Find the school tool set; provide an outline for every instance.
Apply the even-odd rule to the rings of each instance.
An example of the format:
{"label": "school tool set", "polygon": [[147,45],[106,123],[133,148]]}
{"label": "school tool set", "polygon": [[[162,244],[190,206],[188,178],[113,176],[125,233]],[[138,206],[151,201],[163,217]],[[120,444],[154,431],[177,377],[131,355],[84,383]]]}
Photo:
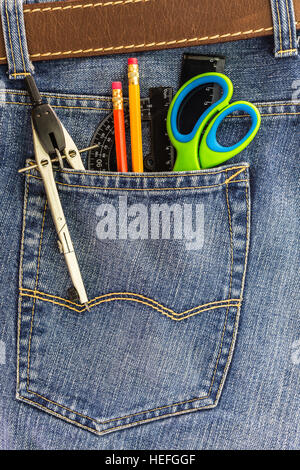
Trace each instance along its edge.
{"label": "school tool set", "polygon": [[[69,292],[69,297],[88,307],[88,300],[81,273],[65,217],[54,177],[53,164],[57,163],[63,169],[65,160],[73,170],[85,170],[80,154],[88,150],[88,169],[108,171],[128,172],[125,129],[130,124],[132,171],[139,173],[146,171],[188,171],[214,167],[226,161],[243,150],[252,141],[260,126],[260,114],[255,106],[245,101],[237,101],[230,104],[233,91],[232,83],[227,76],[214,70],[224,67],[223,58],[205,58],[203,62],[200,56],[186,55],[182,77],[186,80],[173,98],[172,88],[166,87],[151,88],[149,98],[140,99],[139,76],[137,60],[133,58],[128,60],[128,72],[129,104],[124,102],[121,82],[112,82],[112,95],[113,113],[105,118],[96,131],[89,147],[79,150],[71,137],[49,104],[43,102],[32,75],[28,75],[25,80],[32,104],[31,120],[36,163],[20,170],[20,173],[37,167],[42,178],[53,221],[57,232],[59,250],[64,256],[73,286]],[[217,130],[223,120],[234,111],[243,111],[251,116],[251,128],[240,141],[229,147],[221,146],[216,137]],[[150,155],[143,157],[142,142],[142,119],[151,122],[152,147]],[[195,107],[196,97],[203,96],[203,86],[205,96],[209,95],[211,99]],[[103,129],[109,133],[111,146],[102,146]],[[208,72],[193,76],[199,65],[208,67]],[[194,119],[185,127],[191,115]],[[112,161],[113,149],[116,155]],[[178,126],[183,120],[183,126]]]}
{"label": "school tool set", "polygon": [[[226,161],[240,152],[253,140],[260,126],[260,114],[255,106],[245,101],[239,101],[229,104],[233,91],[233,86],[229,78],[223,74],[225,63],[225,58],[220,56],[204,56],[193,54],[184,54],[181,78],[181,87],[173,99],[173,88],[161,87],[150,89],[150,99],[140,99],[139,78],[137,59],[133,58],[128,59],[129,114],[128,107],[125,103],[120,111],[124,123],[121,136],[114,117],[115,130],[112,126],[112,120],[109,116],[101,122],[90,144],[96,147],[90,151],[88,157],[88,169],[110,171],[115,170],[114,161],[119,162],[118,150],[114,156],[113,141],[117,151],[120,147],[120,138],[126,153],[125,128],[130,126],[131,141],[132,171],[136,172],[151,171],[185,171],[196,170],[213,167]],[[224,118],[235,111],[242,111],[250,115],[252,123],[250,129],[240,141],[229,147],[220,146],[215,135]],[[151,120],[151,141],[152,145],[151,154],[143,157],[141,123],[145,120]],[[174,149],[176,149],[176,162]]]}
{"label": "school tool set", "polygon": [[[175,149],[170,143],[166,127],[167,112],[173,98],[173,89],[170,87],[161,86],[150,88],[148,97],[141,97],[141,119],[143,127],[149,126],[151,147],[146,150],[144,148],[143,162],[144,172],[153,172],[172,171],[175,160]],[[90,145],[94,148],[89,150],[87,157],[87,169],[95,171],[117,171],[116,145],[115,140],[114,117],[113,112],[109,112],[99,123],[92,137]],[[125,129],[130,129],[130,125],[129,106],[128,99],[123,98],[123,108]]]}

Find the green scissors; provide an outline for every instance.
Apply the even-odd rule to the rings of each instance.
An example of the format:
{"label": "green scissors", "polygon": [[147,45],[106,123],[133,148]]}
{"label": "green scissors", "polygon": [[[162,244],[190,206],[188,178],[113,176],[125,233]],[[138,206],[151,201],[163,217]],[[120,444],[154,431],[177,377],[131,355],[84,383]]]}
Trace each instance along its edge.
{"label": "green scissors", "polygon": [[[254,138],[260,126],[261,120],[260,114],[256,107],[250,103],[245,101],[239,101],[229,104],[231,98],[233,93],[233,86],[231,81],[226,75],[218,73],[207,73],[194,77],[182,86],[175,96],[169,108],[167,119],[167,129],[170,140],[177,151],[177,156],[173,171],[187,171],[214,167],[228,160],[243,150]],[[198,120],[193,129],[189,134],[183,134],[178,131],[178,114],[183,101],[187,96],[197,88],[208,83],[216,83],[222,88],[223,93],[221,98],[207,109]],[[240,110],[245,112],[250,115],[252,122],[251,128],[241,140],[232,146],[226,147],[219,144],[216,137],[217,130],[224,118],[236,110]],[[207,127],[203,135],[202,133],[206,125]]]}

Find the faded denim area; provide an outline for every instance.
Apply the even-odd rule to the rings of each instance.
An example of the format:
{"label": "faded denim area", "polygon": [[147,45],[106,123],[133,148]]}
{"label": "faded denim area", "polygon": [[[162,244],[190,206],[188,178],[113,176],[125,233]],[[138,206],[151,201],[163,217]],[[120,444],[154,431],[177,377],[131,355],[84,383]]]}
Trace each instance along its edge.
{"label": "faded denim area", "polygon": [[[26,186],[20,293],[20,342],[18,398],[52,412],[85,429],[100,433],[174,414],[216,406],[231,358],[237,329],[248,250],[249,224],[248,168],[244,164],[204,172],[156,176],[110,175],[72,171],[63,172],[57,176],[63,202],[90,300],[90,311],[66,298],[66,289],[71,284],[65,264],[56,247],[52,220],[46,205],[42,184],[37,173],[29,174]],[[198,244],[197,250],[187,250],[185,240],[167,238],[132,240],[99,240],[96,235],[98,204],[119,205],[120,194],[126,194],[128,201],[147,207],[163,204],[168,207],[189,205],[204,208],[204,220],[195,220],[194,225],[204,224],[204,245]],[[167,218],[166,212],[160,219],[161,230]]]}
{"label": "faded denim area", "polygon": [[[1,208],[1,338],[5,360],[0,361],[1,429],[1,447],[13,449],[180,449],[299,448],[299,400],[300,370],[296,352],[300,336],[298,281],[297,277],[299,202],[299,58],[274,59],[273,38],[259,39],[138,54],[142,96],[147,96],[149,87],[164,85],[178,89],[182,52],[190,52],[226,56],[225,72],[234,84],[234,99],[244,99],[256,103],[262,115],[261,128],[251,145],[223,167],[187,174],[119,175],[90,172],[63,171],[55,173],[58,187],[90,301],[90,313],[67,299],[66,289],[71,286],[67,270],[57,247],[56,236],[39,175],[33,169],[27,177],[16,173],[33,154],[29,100],[22,81],[8,81],[5,66],[1,66],[0,112],[1,116]],[[122,80],[126,92],[126,55],[35,63],[36,80],[44,96],[53,107],[79,147],[88,145],[98,123],[111,109],[109,94],[112,80]],[[118,204],[119,196],[125,194],[129,204],[202,204],[204,216],[204,244],[199,250],[187,250],[184,240],[99,240],[96,233],[99,204]],[[233,144],[250,126],[247,116],[228,117],[218,132],[223,145]]]}

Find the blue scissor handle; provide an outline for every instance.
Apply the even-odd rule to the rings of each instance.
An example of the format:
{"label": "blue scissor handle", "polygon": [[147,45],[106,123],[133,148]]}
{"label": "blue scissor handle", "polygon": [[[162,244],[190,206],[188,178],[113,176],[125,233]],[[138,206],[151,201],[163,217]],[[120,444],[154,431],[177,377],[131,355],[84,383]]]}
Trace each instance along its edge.
{"label": "blue scissor handle", "polygon": [[[194,77],[181,87],[175,96],[169,108],[167,119],[167,129],[170,140],[177,151],[177,156],[173,170],[176,171],[187,171],[213,167],[231,158],[242,150],[249,144],[256,134],[259,128],[261,120],[259,112],[255,106],[245,101],[238,101],[229,105],[233,90],[232,81],[225,75],[217,73],[208,73]],[[222,88],[223,94],[219,100],[211,105],[199,118],[191,132],[187,134],[180,133],[177,125],[178,115],[181,106],[185,98],[195,89],[209,83],[216,83]],[[218,127],[226,116],[236,110],[240,110],[245,112],[250,115],[252,122],[251,128],[243,138],[235,144],[229,147],[224,147],[217,142],[216,135]],[[199,142],[204,131],[203,137],[199,147]]]}
{"label": "blue scissor handle", "polygon": [[[194,138],[201,125],[205,123],[207,117],[213,110],[217,111],[222,103],[221,109],[223,109],[226,104],[228,104],[232,96],[233,88],[230,80],[225,75],[214,73],[207,73],[193,78],[181,87],[174,98],[172,105],[170,120],[171,130],[175,140],[176,141],[184,143],[189,142]],[[214,103],[200,116],[193,129],[189,134],[183,134],[179,132],[177,125],[178,114],[183,101],[195,88],[209,83],[216,83],[222,88],[223,92],[222,96],[218,101]]]}
{"label": "blue scissor handle", "polygon": [[[218,114],[214,120],[211,127],[207,130],[206,141],[209,148],[214,151],[223,152],[228,152],[240,147],[244,142],[248,141],[248,139],[256,129],[259,118],[257,114],[256,108],[250,103],[244,102],[245,101],[239,102],[237,101],[229,105]],[[222,122],[226,116],[237,110],[242,111],[250,115],[252,120],[252,124],[250,129],[247,133],[240,141],[235,144],[231,146],[223,146],[217,141],[216,136],[217,130],[219,126]]]}
{"label": "blue scissor handle", "polygon": [[[214,117],[206,129],[200,144],[199,157],[201,168],[209,168],[218,165],[231,158],[244,149],[252,140],[256,134],[260,126],[261,118],[260,114],[254,105],[245,101],[238,101],[231,104],[226,107]],[[251,127],[244,137],[234,145],[226,147],[222,146],[217,140],[216,135],[219,126],[226,116],[237,110],[242,111],[249,114],[252,122]]]}

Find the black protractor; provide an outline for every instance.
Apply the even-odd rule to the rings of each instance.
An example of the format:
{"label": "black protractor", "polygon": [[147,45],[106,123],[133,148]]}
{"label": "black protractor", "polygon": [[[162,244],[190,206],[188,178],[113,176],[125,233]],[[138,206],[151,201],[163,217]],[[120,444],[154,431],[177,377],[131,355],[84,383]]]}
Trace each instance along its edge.
{"label": "black protractor", "polygon": [[[173,92],[172,88],[164,87],[150,88],[149,98],[141,99],[141,110],[142,122],[149,122],[151,129],[151,150],[144,158],[144,171],[172,171],[174,164],[175,152],[169,140],[166,129],[166,120],[168,109],[173,97]],[[117,171],[114,132],[114,127],[113,112],[110,112],[99,124],[93,136],[90,144],[91,146],[98,145],[98,148],[89,151],[87,161],[89,170],[100,171]],[[129,133],[129,111],[128,102],[124,100],[124,112],[125,128]]]}

